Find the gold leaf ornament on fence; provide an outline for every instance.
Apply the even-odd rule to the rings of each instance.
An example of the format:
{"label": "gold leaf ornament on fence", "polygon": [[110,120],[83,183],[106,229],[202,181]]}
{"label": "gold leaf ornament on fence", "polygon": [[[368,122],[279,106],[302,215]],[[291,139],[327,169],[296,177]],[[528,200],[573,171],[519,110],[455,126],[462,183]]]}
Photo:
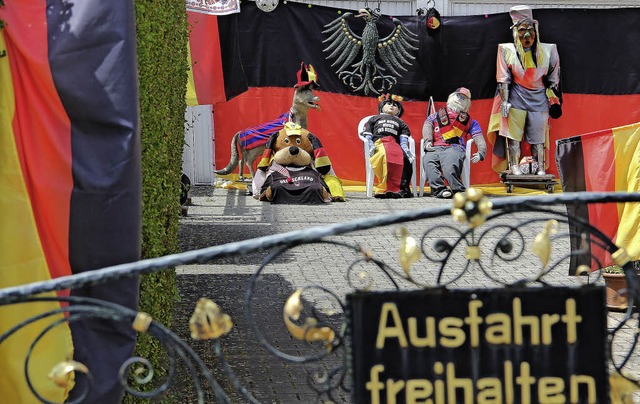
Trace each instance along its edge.
{"label": "gold leaf ornament on fence", "polygon": [[79,362],[70,360],[60,362],[53,367],[51,371],[48,375],[48,378],[52,381],[58,386],[64,388],[68,388],[72,382],[74,378],[74,372],[78,371],[85,374],[89,374],[89,369],[83,364]]}
{"label": "gold leaf ornament on fence", "polygon": [[609,377],[610,395],[610,403],[633,404],[633,394],[640,391],[640,387],[637,382],[633,382],[622,375],[618,373],[614,373]]}
{"label": "gold leaf ornament on fence", "polygon": [[147,331],[153,319],[148,313],[142,312],[138,312],[132,324],[132,328],[138,332],[143,333]]}
{"label": "gold leaf ornament on fence", "polygon": [[557,220],[551,219],[545,223],[541,232],[537,234],[532,243],[531,250],[540,260],[542,264],[542,269],[545,269],[548,265],[551,253],[551,236],[557,232],[558,223]]}
{"label": "gold leaf ornament on fence", "polygon": [[289,333],[296,339],[311,342],[321,341],[325,343],[325,347],[328,347],[335,338],[335,333],[330,327],[324,326],[318,326],[318,320],[314,318],[307,318],[304,325],[298,325],[293,322],[299,320],[303,307],[301,300],[301,296],[305,288],[300,288],[293,293],[286,301],[283,311],[284,322]]}
{"label": "gold leaf ornament on fence", "polygon": [[192,338],[196,340],[205,340],[217,338],[228,333],[234,325],[230,316],[222,311],[218,305],[211,300],[206,298],[200,298],[197,303],[189,323]]}
{"label": "gold leaf ornament on fence", "polygon": [[398,232],[400,237],[399,256],[399,261],[402,268],[406,275],[410,277],[411,268],[421,257],[421,251],[417,241],[414,237],[410,236],[408,230],[404,227],[399,227]]}

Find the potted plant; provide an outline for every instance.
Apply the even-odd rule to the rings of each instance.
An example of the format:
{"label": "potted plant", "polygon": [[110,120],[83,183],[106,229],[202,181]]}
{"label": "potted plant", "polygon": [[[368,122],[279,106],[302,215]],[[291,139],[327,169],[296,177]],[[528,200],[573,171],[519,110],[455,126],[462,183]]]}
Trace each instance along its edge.
{"label": "potted plant", "polygon": [[[607,290],[607,308],[610,310],[625,310],[629,304],[628,301],[628,290],[627,279],[623,269],[618,265],[610,265],[600,270]],[[640,261],[632,261],[636,276],[640,276]]]}
{"label": "potted plant", "polygon": [[609,310],[625,310],[628,306],[628,296],[627,283],[624,271],[619,265],[611,265],[601,269],[601,273],[605,282],[606,290],[606,305]]}

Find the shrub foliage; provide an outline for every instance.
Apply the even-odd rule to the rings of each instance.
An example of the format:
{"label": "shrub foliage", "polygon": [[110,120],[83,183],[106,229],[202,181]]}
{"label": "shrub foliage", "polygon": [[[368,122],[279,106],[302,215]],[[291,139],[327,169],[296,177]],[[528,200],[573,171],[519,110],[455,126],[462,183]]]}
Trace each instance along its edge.
{"label": "shrub foliage", "polygon": [[[184,137],[185,96],[188,66],[187,49],[188,33],[187,16],[184,1],[162,0],[135,0],[135,5],[140,104],[142,156],[142,258],[151,258],[178,252],[178,226],[180,207],[180,183]],[[161,273],[146,275],[141,280],[140,310],[150,314],[154,319],[168,327],[171,325],[174,305],[178,297],[174,270],[168,270]],[[154,379],[163,375],[166,355],[157,340],[141,334],[136,349],[136,354],[151,360],[155,373]],[[130,396],[126,396],[127,403],[136,401]]]}

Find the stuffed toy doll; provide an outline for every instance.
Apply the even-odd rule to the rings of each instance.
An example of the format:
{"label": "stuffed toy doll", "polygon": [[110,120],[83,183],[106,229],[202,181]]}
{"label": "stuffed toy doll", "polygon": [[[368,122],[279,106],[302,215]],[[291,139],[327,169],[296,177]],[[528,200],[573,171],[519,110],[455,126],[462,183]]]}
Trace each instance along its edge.
{"label": "stuffed toy doll", "polygon": [[313,144],[315,136],[299,125],[289,122],[284,128],[270,138],[266,146],[273,156],[264,182],[261,187],[259,199],[263,201],[269,201],[274,204],[323,204],[331,201],[331,196],[329,188],[323,179],[321,173],[313,167]]}
{"label": "stuffed toy doll", "polygon": [[[321,175],[324,182],[329,188],[332,202],[346,202],[345,194],[341,181],[335,174],[330,159],[320,141],[317,137],[305,129],[301,128],[306,135],[305,139],[310,143],[311,151],[307,150],[311,157],[312,161],[311,166],[317,170]],[[252,187],[253,194],[256,199],[260,199],[262,189],[266,179],[266,175],[271,171],[271,165],[273,165],[276,142],[281,133],[279,131],[271,137],[261,157],[255,177],[253,178]],[[291,131],[296,123],[290,122],[285,127]]]}
{"label": "stuffed toy doll", "polygon": [[401,118],[404,112],[402,104],[403,98],[397,95],[385,94],[379,97],[378,115],[372,116],[366,123],[361,134],[369,143],[370,156],[369,157],[373,171],[378,180],[377,191],[373,196],[377,198],[409,198],[413,196],[409,185],[413,174],[412,164],[415,158],[409,147],[410,130],[408,126]]}

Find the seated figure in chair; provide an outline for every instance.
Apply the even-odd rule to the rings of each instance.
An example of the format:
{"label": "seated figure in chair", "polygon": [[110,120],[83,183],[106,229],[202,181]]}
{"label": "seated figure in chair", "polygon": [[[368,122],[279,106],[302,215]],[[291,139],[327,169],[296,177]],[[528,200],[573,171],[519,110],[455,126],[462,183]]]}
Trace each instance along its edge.
{"label": "seated figure in chair", "polygon": [[[451,198],[454,193],[466,191],[461,178],[465,156],[466,141],[470,135],[479,150],[471,158],[472,164],[484,160],[486,153],[486,146],[480,126],[477,121],[471,118],[468,113],[471,105],[471,94],[467,88],[461,87],[448,96],[446,107],[428,116],[424,123],[422,131],[424,142],[424,157],[421,162],[427,175],[432,196],[440,198]],[[450,188],[445,185],[445,178]]]}
{"label": "seated figure in chair", "polygon": [[373,197],[380,198],[408,198],[413,196],[409,185],[413,174],[412,164],[415,158],[409,147],[410,130],[407,124],[400,118],[404,111],[402,105],[402,97],[395,95],[386,94],[379,97],[378,115],[372,116],[367,122],[361,135],[366,138],[370,146],[370,161],[375,175],[378,179],[377,192]]}

